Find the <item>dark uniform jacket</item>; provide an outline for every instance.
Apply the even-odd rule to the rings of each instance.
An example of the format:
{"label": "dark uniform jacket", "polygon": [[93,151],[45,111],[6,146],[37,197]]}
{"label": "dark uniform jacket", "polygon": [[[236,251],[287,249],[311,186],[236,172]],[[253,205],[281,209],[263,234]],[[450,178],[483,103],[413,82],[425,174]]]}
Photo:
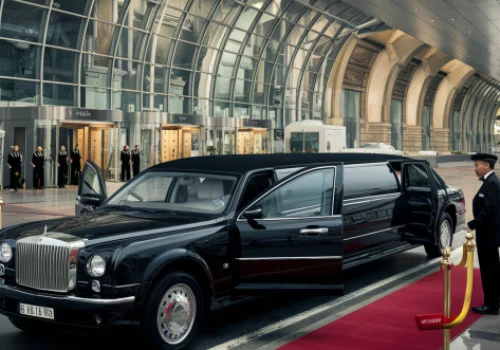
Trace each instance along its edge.
{"label": "dark uniform jacket", "polygon": [[72,168],[79,171],[81,169],[81,165],[80,162],[81,158],[80,151],[76,149],[72,151],[70,157],[72,161]]}
{"label": "dark uniform jacket", "polygon": [[66,169],[67,169],[68,165],[68,153],[65,151],[59,151],[58,158],[58,162],[61,168]]}
{"label": "dark uniform jacket", "polygon": [[500,247],[500,179],[493,173],[486,178],[472,202],[474,219],[467,224],[472,230],[476,230],[476,242],[478,247]]}
{"label": "dark uniform jacket", "polygon": [[8,163],[12,168],[14,170],[19,172],[21,171],[22,157],[22,156],[20,152],[11,152],[8,156]]}
{"label": "dark uniform jacket", "polygon": [[130,151],[122,150],[121,153],[121,158],[122,166],[128,166],[131,161],[131,153]]}
{"label": "dark uniform jacket", "polygon": [[140,165],[140,151],[133,150],[132,153],[132,162],[139,167]]}
{"label": "dark uniform jacket", "polygon": [[32,163],[35,165],[35,169],[38,170],[43,169],[45,160],[45,158],[42,152],[35,152],[32,157]]}

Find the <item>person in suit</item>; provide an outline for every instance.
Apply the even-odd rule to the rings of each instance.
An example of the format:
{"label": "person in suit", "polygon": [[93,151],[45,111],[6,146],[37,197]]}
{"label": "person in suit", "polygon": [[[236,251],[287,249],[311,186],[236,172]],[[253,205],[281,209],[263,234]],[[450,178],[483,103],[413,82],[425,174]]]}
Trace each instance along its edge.
{"label": "person in suit", "polygon": [[125,181],[125,175],[128,182],[129,181],[131,177],[131,171],[130,167],[132,160],[131,161],[131,156],[128,145],[125,145],[123,150],[121,152],[121,181]]}
{"label": "person in suit", "polygon": [[138,175],[140,172],[140,160],[141,156],[140,153],[140,149],[138,145],[135,145],[135,147],[133,151],[132,152],[132,156],[131,156],[133,175],[134,177]]}
{"label": "person in suit", "polygon": [[64,188],[67,183],[68,160],[68,154],[66,150],[65,146],[61,146],[60,152],[58,154],[58,184],[59,188]]}
{"label": "person in suit", "polygon": [[475,162],[475,172],[479,179],[483,182],[472,202],[474,219],[469,222],[466,227],[467,231],[476,230],[476,243],[484,296],[484,302],[482,306],[473,307],[472,311],[481,314],[499,315],[500,284],[497,282],[500,275],[500,258],[499,254],[500,238],[500,181],[493,170],[498,159],[495,155],[483,153],[477,153],[470,158]]}
{"label": "person in suit", "polygon": [[10,169],[10,185],[11,189],[17,191],[18,189],[23,187],[21,181],[21,168],[23,161],[22,155],[19,151],[19,146],[15,145],[12,152],[8,155],[8,160],[7,164]]}
{"label": "person in suit", "polygon": [[79,148],[79,145],[77,144],[74,149],[71,153],[70,157],[71,169],[71,182],[74,186],[79,184],[79,178],[81,170],[81,156]]}
{"label": "person in suit", "polygon": [[33,153],[32,157],[33,177],[33,187],[36,189],[42,189],[44,186],[44,168],[45,158],[43,154],[43,150],[41,146],[37,146],[37,151]]}

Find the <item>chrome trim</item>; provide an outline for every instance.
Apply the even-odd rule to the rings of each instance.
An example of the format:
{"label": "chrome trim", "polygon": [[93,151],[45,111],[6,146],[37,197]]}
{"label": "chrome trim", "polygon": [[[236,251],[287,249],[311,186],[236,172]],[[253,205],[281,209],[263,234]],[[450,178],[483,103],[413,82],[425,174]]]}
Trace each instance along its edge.
{"label": "chrome trim", "polygon": [[360,238],[376,234],[393,230],[393,229],[397,229],[405,227],[407,225],[401,225],[397,226],[394,226],[386,229],[375,231],[365,234],[353,237],[350,237],[343,240],[345,241],[352,240],[358,238]]}
{"label": "chrome trim", "polygon": [[272,221],[281,220],[294,220],[301,219],[299,220],[309,219],[330,218],[338,216],[340,217],[342,215],[335,215],[333,214],[335,206],[335,196],[337,173],[337,168],[339,165],[326,165],[314,167],[308,170],[302,171],[299,173],[286,178],[286,180],[279,184],[270,191],[265,193],[258,197],[245,207],[237,217],[236,221],[246,221],[246,219],[242,218],[243,213],[257,203],[262,199],[282,186],[292,181],[296,178],[302,175],[313,171],[332,168],[335,169],[334,174],[332,193],[332,199],[331,216],[317,217],[286,218],[259,219],[259,221],[265,221],[274,220]]}
{"label": "chrome trim", "polygon": [[40,235],[27,237],[17,241],[15,254],[16,262],[16,282],[18,285],[43,291],[65,293],[69,292],[76,287],[77,283],[76,279],[78,262],[78,253],[81,248],[85,247],[85,242],[77,237],[57,232],[47,232],[46,228],[44,233]]}
{"label": "chrome trim", "polygon": [[261,260],[326,260],[330,259],[334,260],[343,259],[343,257],[341,256],[311,256],[309,257],[271,257],[251,258],[236,258],[236,260],[244,261]]}
{"label": "chrome trim", "polygon": [[315,233],[319,234],[326,233],[328,232],[328,228],[305,228],[300,230],[300,233],[307,234],[311,233]]}
{"label": "chrome trim", "polygon": [[[320,220],[336,218],[340,218],[343,216],[341,215],[334,215],[332,216],[322,216],[306,217],[286,218],[277,218],[261,219],[256,220],[258,221],[275,221],[294,220]],[[242,218],[237,220],[238,222],[243,221],[247,221],[247,219]]]}
{"label": "chrome trim", "polygon": [[[349,199],[345,199],[343,205],[346,206],[356,204],[366,203],[374,201],[378,201],[386,199],[391,199],[392,197],[396,198],[400,196],[401,196],[401,192],[394,192],[396,193],[379,195],[369,196],[360,197]],[[357,201],[355,202],[351,202],[355,200]]]}
{"label": "chrome trim", "polygon": [[20,290],[17,288],[12,286],[0,284],[0,289],[8,289],[14,291],[22,296],[38,296],[43,298],[47,300],[56,301],[72,301],[77,302],[81,304],[94,305],[102,305],[106,306],[113,305],[118,305],[127,304],[135,302],[135,296],[132,296],[114,299],[106,299],[88,298],[84,298],[73,296],[59,296],[41,295]]}

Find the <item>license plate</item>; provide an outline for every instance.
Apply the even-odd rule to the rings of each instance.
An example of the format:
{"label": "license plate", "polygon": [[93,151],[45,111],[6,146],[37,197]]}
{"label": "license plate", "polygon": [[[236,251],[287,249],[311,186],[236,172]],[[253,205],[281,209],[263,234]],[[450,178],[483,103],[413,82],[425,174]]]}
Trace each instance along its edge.
{"label": "license plate", "polygon": [[27,304],[20,303],[19,307],[21,315],[25,315],[40,318],[54,320],[54,309],[45,307]]}

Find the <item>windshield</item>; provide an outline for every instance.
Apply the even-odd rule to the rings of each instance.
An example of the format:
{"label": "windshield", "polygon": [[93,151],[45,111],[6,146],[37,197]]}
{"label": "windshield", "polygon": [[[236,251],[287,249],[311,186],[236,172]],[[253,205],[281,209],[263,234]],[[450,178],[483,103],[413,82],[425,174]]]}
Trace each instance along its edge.
{"label": "windshield", "polygon": [[207,214],[218,214],[224,211],[232,195],[237,178],[232,176],[213,174],[182,172],[150,171],[143,174],[135,180],[124,186],[106,203],[104,207],[115,206],[121,206],[129,208],[163,210]]}

